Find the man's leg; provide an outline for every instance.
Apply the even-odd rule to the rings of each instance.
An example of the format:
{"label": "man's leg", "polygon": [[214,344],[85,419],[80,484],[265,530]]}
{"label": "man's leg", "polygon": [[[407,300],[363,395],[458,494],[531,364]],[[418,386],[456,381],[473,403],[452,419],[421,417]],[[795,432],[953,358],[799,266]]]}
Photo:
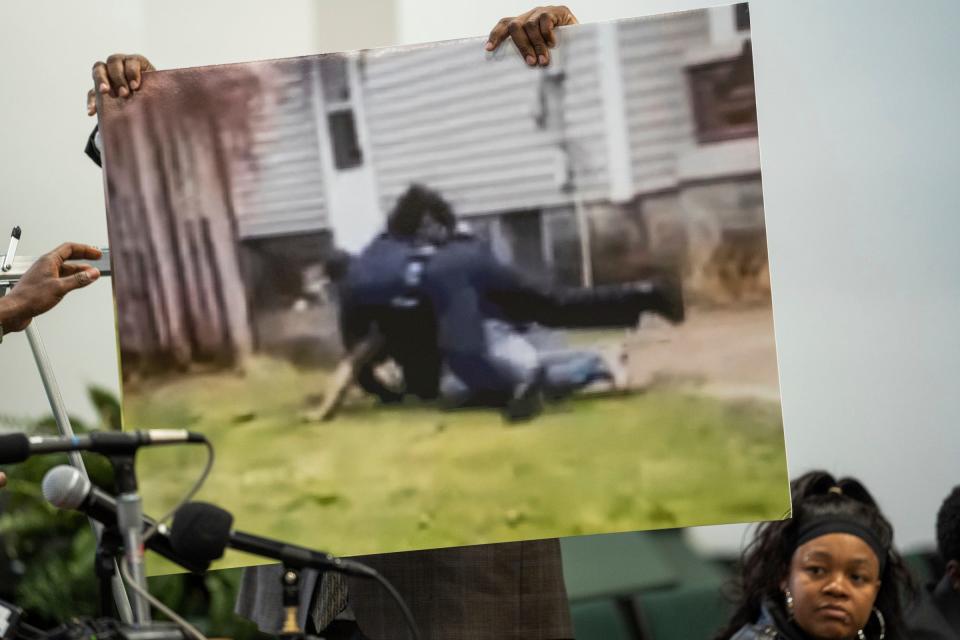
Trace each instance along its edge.
{"label": "man's leg", "polygon": [[602,355],[594,351],[570,348],[563,332],[533,325],[522,334],[524,339],[532,345],[543,368],[543,390],[548,399],[560,399],[595,382],[614,382],[616,377],[611,363]]}
{"label": "man's leg", "polygon": [[540,392],[542,384],[542,372],[536,348],[510,325],[499,321],[489,320],[484,322],[486,350],[479,353],[452,353],[447,355],[448,374],[444,375],[441,389],[447,405],[464,406],[491,406],[501,408],[509,421],[517,421],[529,419],[539,413],[542,407]]}
{"label": "man's leg", "polygon": [[609,366],[602,356],[594,352],[582,350],[564,350],[540,354],[544,368],[544,393],[552,399],[560,399],[596,382],[612,382],[615,378]]}
{"label": "man's leg", "polygon": [[510,324],[494,320],[487,320],[484,326],[492,360],[503,377],[512,381],[510,396],[503,408],[506,419],[512,422],[517,422],[531,419],[542,411],[543,401],[544,370],[537,349],[526,337]]}

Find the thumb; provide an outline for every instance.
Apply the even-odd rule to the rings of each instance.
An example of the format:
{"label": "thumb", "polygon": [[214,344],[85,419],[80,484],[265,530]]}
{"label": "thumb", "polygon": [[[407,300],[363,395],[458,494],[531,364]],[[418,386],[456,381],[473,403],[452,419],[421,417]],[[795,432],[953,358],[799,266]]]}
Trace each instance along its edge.
{"label": "thumb", "polygon": [[90,285],[100,277],[100,271],[95,268],[92,267],[75,272],[76,273],[60,278],[62,284],[65,292],[67,292]]}

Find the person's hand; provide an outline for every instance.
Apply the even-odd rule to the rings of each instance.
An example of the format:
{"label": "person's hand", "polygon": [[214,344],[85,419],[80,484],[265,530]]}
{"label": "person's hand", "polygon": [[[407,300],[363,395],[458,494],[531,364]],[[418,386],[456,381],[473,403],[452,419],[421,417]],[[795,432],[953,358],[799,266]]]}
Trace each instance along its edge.
{"label": "person's hand", "polygon": [[1,472],[0,473],[0,488],[2,488],[6,486],[7,480],[5,473]]}
{"label": "person's hand", "polygon": [[511,38],[527,64],[531,66],[545,66],[549,64],[550,58],[549,49],[556,45],[555,27],[578,24],[577,19],[566,6],[537,7],[519,16],[502,18],[491,32],[484,48],[488,51],[495,51],[505,39]]}
{"label": "person's hand", "polygon": [[145,72],[155,71],[154,67],[144,56],[137,54],[118,54],[109,55],[106,62],[99,61],[95,63],[92,70],[93,88],[88,91],[87,98],[87,111],[89,116],[96,115],[96,100],[97,94],[108,94],[114,97],[127,98],[142,87],[142,77]]}
{"label": "person's hand", "polygon": [[100,273],[98,269],[82,263],[65,263],[71,259],[99,259],[102,255],[101,250],[88,245],[73,243],[65,243],[38,259],[24,274],[8,294],[0,299],[5,302],[4,313],[0,315],[4,332],[21,331],[28,326],[32,318],[51,309],[70,291],[86,286],[99,279]]}

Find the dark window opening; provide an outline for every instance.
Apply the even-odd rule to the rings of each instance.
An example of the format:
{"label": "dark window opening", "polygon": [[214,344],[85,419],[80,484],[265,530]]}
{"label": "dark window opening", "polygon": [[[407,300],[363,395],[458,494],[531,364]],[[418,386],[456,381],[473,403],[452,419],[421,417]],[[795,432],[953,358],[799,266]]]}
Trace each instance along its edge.
{"label": "dark window opening", "polygon": [[734,6],[736,30],[741,31],[748,31],[750,28],[750,22],[749,7],[748,3],[739,3]]}
{"label": "dark window opening", "polygon": [[363,157],[359,142],[352,110],[347,109],[328,113],[328,125],[333,148],[334,162],[337,169],[347,169],[362,165]]}
{"label": "dark window opening", "polygon": [[508,247],[511,257],[510,261],[516,268],[530,277],[539,280],[548,280],[548,272],[544,253],[541,214],[540,210],[522,210],[504,213],[500,217],[500,229],[503,239]]}
{"label": "dark window opening", "polygon": [[741,54],[735,58],[692,66],[687,69],[694,109],[698,142],[706,143],[753,136],[757,136],[757,116],[753,75],[752,50],[749,39],[744,44]]}

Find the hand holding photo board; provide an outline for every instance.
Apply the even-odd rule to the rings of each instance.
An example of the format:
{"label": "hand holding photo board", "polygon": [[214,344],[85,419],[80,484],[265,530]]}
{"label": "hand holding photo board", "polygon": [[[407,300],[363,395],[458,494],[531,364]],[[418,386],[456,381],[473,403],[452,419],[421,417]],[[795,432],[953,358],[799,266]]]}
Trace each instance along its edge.
{"label": "hand holding photo board", "polygon": [[[560,29],[549,66],[532,69],[506,47],[487,53],[482,39],[145,74],[141,90],[127,101],[105,97],[100,109],[126,428],[187,428],[205,433],[215,444],[219,460],[202,497],[231,510],[242,529],[347,555],[583,534],[780,518],[790,512],[773,330],[749,31],[728,7],[729,30],[713,28],[713,9]],[[166,451],[143,454],[140,465],[147,506],[167,504],[190,483],[188,453]]]}

